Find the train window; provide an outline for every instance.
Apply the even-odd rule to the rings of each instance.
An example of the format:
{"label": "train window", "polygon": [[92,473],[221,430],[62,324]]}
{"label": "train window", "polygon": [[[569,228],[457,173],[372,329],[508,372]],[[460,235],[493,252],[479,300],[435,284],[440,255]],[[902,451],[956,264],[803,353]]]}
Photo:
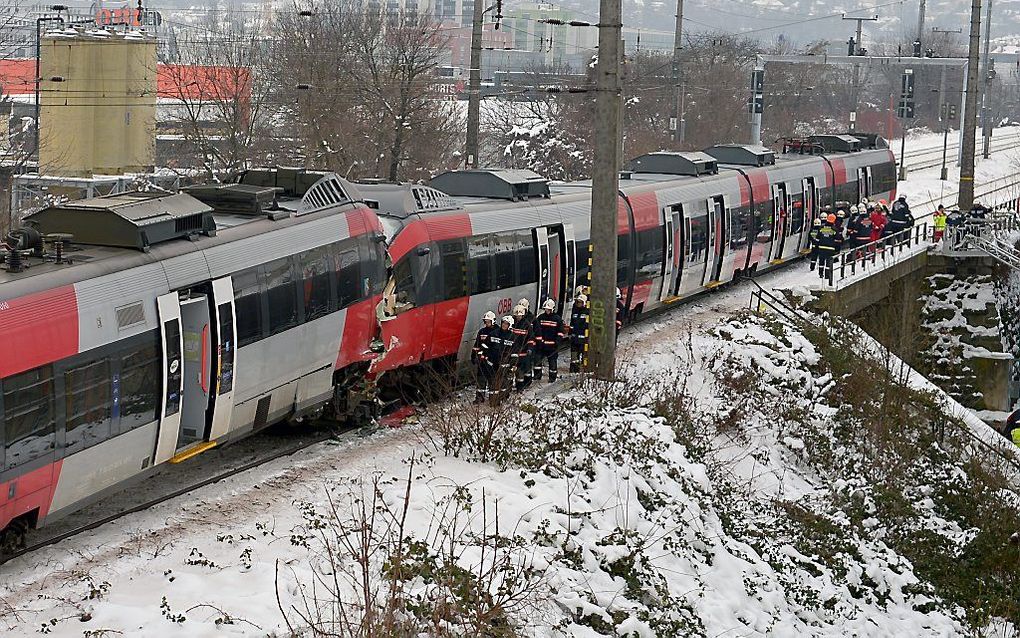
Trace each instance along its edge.
{"label": "train window", "polygon": [[358,242],[361,265],[361,274],[363,286],[363,298],[381,294],[387,281],[385,244],[380,241],[375,241],[372,235],[363,235],[358,238]]}
{"label": "train window", "polygon": [[264,265],[268,301],[269,321],[269,334],[274,335],[296,326],[299,322],[297,298],[296,299],[295,279],[289,258],[281,258],[270,262]]}
{"label": "train window", "polygon": [[312,321],[328,314],[336,309],[331,290],[332,271],[331,262],[332,250],[330,246],[323,246],[306,251],[298,256],[301,277],[302,299],[305,321]]}
{"label": "train window", "polygon": [[750,209],[746,207],[730,209],[730,227],[731,231],[730,240],[730,248],[735,249],[740,248],[746,245],[748,240],[748,236],[752,222]]}
{"label": "train window", "polygon": [[705,262],[707,254],[708,244],[708,234],[707,217],[703,215],[689,218],[688,251],[687,264],[697,264]]}
{"label": "train window", "polygon": [[412,261],[415,256],[408,254],[394,265],[392,276],[392,282],[393,310],[394,314],[399,314],[416,306],[415,276]]}
{"label": "train window", "polygon": [[576,277],[577,285],[589,286],[590,262],[590,241],[586,240],[577,240],[575,245],[576,257]]}
{"label": "train window", "polygon": [[467,240],[468,278],[469,294],[474,295],[486,293],[494,290],[494,280],[492,270],[492,244],[491,235],[471,236]]}
{"label": "train window", "polygon": [[530,231],[518,231],[516,234],[517,248],[517,281],[518,285],[523,285],[537,282],[537,257],[534,239],[532,232]]}
{"label": "train window", "polygon": [[341,242],[338,246],[338,251],[336,255],[336,274],[337,292],[340,308],[345,308],[361,299],[361,272],[358,248],[355,240],[348,240]]}
{"label": "train window", "polygon": [[155,420],[159,398],[160,378],[160,365],[161,355],[155,333],[142,335],[142,341],[126,350],[120,357],[120,433],[146,424]]}
{"label": "train window", "polygon": [[659,226],[637,232],[637,271],[640,276],[639,279],[643,280],[657,276],[661,273],[664,251],[664,228]]}
{"label": "train window", "polygon": [[90,447],[111,437],[111,376],[109,359],[103,358],[64,371],[65,415],[65,454],[72,454]]}
{"label": "train window", "polygon": [[624,235],[618,235],[618,251],[617,274],[617,284],[621,289],[630,285],[629,280],[630,263],[631,259],[631,235],[626,234]]}
{"label": "train window", "polygon": [[51,364],[7,378],[3,382],[3,402],[5,410],[4,433],[6,456],[5,469],[10,469],[29,462],[50,452],[55,447],[55,417],[53,371]]}
{"label": "train window", "polygon": [[251,268],[232,275],[235,299],[235,308],[238,346],[242,347],[262,339],[262,307],[261,303],[260,278],[258,268]]}
{"label": "train window", "polygon": [[501,290],[516,286],[516,276],[517,266],[516,262],[517,254],[516,233],[497,233],[492,236],[492,242],[494,256],[493,261],[493,280],[494,289]]}
{"label": "train window", "polygon": [[446,300],[461,298],[467,295],[466,263],[465,258],[465,249],[463,240],[456,239],[438,242],[441,258],[442,280],[442,293],[439,297]]}

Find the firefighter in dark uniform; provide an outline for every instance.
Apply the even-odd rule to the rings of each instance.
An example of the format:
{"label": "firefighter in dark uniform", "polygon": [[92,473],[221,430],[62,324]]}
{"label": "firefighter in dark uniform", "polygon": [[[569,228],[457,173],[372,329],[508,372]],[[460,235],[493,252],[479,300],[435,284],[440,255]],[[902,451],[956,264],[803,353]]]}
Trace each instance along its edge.
{"label": "firefighter in dark uniform", "polygon": [[490,357],[493,363],[494,375],[490,397],[490,403],[496,405],[504,399],[512,382],[513,373],[512,366],[513,359],[512,355],[515,336],[512,329],[514,321],[510,315],[503,317],[499,328],[493,331],[490,337]]}
{"label": "firefighter in dark uniform", "polygon": [[819,274],[822,279],[827,279],[831,274],[833,266],[833,260],[839,249],[841,243],[840,238],[835,227],[836,220],[834,215],[830,214],[826,224],[825,222],[818,232],[819,270]]}
{"label": "firefighter in dark uniform", "polygon": [[555,311],[557,303],[551,299],[547,299],[543,305],[544,312],[537,316],[533,324],[533,331],[535,343],[534,352],[534,379],[539,382],[543,378],[543,362],[548,361],[549,369],[549,382],[555,382],[558,373],[557,364],[557,348],[560,342],[566,335],[566,327],[561,318]]}
{"label": "firefighter in dark uniform", "polygon": [[820,218],[815,218],[812,223],[812,228],[809,233],[810,245],[810,253],[809,270],[812,271],[815,269],[818,258],[818,232],[822,226],[822,222]]}
{"label": "firefighter in dark uniform", "polygon": [[483,325],[477,333],[471,356],[471,361],[475,366],[475,372],[476,392],[475,403],[484,403],[488,398],[494,375],[495,370],[490,360],[491,338],[493,332],[499,330],[494,324],[496,316],[492,311],[483,314]]}
{"label": "firefighter in dark uniform", "polygon": [[582,367],[585,345],[587,341],[588,320],[587,297],[583,294],[578,294],[575,298],[570,319],[570,372],[575,373],[580,372]]}
{"label": "firefighter in dark uniform", "polygon": [[531,367],[530,354],[533,347],[533,336],[531,328],[531,323],[526,316],[526,307],[517,304],[513,311],[513,317],[514,321],[512,329],[514,336],[511,352],[511,365],[514,378],[514,386],[516,390],[521,391],[531,384]]}

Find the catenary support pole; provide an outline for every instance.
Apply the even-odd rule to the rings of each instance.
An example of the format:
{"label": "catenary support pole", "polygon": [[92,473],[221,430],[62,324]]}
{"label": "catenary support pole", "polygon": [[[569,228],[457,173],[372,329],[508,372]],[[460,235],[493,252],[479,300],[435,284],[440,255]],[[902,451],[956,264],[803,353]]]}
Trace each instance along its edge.
{"label": "catenary support pole", "polygon": [[981,120],[983,143],[983,158],[987,159],[990,155],[990,140],[992,127],[991,118],[991,108],[989,91],[990,87],[990,71],[991,67],[990,48],[990,35],[993,0],[987,0],[987,9],[985,17],[985,30],[982,72],[979,84],[982,104]]}
{"label": "catenary support pole", "polygon": [[592,261],[591,274],[591,295],[589,315],[590,353],[587,363],[590,371],[599,379],[610,380],[615,377],[615,357],[616,327],[615,320],[617,256],[617,222],[619,178],[617,153],[619,148],[621,96],[620,75],[620,45],[622,14],[622,0],[600,0],[598,59],[595,82],[596,99],[594,163],[592,185],[591,228]]}
{"label": "catenary support pole", "polygon": [[483,7],[485,0],[474,0],[473,5],[472,31],[470,57],[470,73],[469,77],[468,102],[467,131],[465,149],[465,167],[470,168],[476,168],[478,163],[480,113],[481,73],[481,63]]}
{"label": "catenary support pole", "polygon": [[683,10],[684,0],[677,0],[672,67],[673,96],[674,100],[673,109],[673,117],[675,121],[672,136],[674,143],[679,146],[683,141],[683,128],[681,66],[682,32]]}
{"label": "catenary support pole", "polygon": [[974,200],[974,174],[976,131],[976,114],[978,90],[981,7],[981,0],[972,0],[970,33],[968,55],[969,59],[966,76],[965,91],[965,111],[962,115],[963,142],[961,146],[961,164],[958,203],[961,210],[969,210]]}
{"label": "catenary support pole", "polygon": [[923,52],[925,14],[926,10],[926,0],[919,0],[918,20],[917,33],[916,39],[921,45]]}

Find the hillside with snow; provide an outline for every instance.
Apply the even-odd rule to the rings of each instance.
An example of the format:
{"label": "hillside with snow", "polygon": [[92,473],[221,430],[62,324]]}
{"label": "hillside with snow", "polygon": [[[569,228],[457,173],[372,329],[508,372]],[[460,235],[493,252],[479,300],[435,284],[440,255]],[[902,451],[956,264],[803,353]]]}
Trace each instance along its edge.
{"label": "hillside with snow", "polygon": [[307,454],[261,468],[4,565],[0,604],[0,626],[5,636],[223,636],[353,635],[367,623],[386,635],[471,636],[1014,636],[1020,610],[1016,599],[1018,496],[1001,469],[969,454],[962,422],[942,419],[939,398],[908,387],[895,367],[847,354],[864,351],[840,324],[805,332],[775,319],[720,310],[711,304],[644,327],[628,338],[621,382],[607,386],[589,380],[555,394],[540,390],[494,410],[449,401],[423,412],[419,423],[312,449]]}

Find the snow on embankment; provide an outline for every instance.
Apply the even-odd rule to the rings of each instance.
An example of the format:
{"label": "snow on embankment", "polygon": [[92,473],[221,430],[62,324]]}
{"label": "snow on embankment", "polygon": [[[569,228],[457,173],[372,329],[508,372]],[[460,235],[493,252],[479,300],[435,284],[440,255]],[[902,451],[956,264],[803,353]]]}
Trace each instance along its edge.
{"label": "snow on embankment", "polygon": [[319,456],[261,479],[258,488],[219,489],[175,512],[149,512],[120,526],[138,527],[137,534],[108,529],[64,547],[7,565],[0,603],[0,627],[4,636],[36,634],[100,636],[105,629],[133,636],[352,635],[357,624],[371,623],[376,635],[477,636],[958,636],[1020,614],[1008,593],[1017,571],[1002,530],[1018,523],[1001,506],[1011,495],[953,452],[953,428],[930,428],[927,398],[853,362],[846,348],[758,317],[731,317],[707,332],[674,333],[637,364],[624,365],[625,382],[610,385],[587,382],[549,399],[532,398],[493,410],[446,403],[430,411],[418,428],[378,435],[356,447],[323,448]]}

